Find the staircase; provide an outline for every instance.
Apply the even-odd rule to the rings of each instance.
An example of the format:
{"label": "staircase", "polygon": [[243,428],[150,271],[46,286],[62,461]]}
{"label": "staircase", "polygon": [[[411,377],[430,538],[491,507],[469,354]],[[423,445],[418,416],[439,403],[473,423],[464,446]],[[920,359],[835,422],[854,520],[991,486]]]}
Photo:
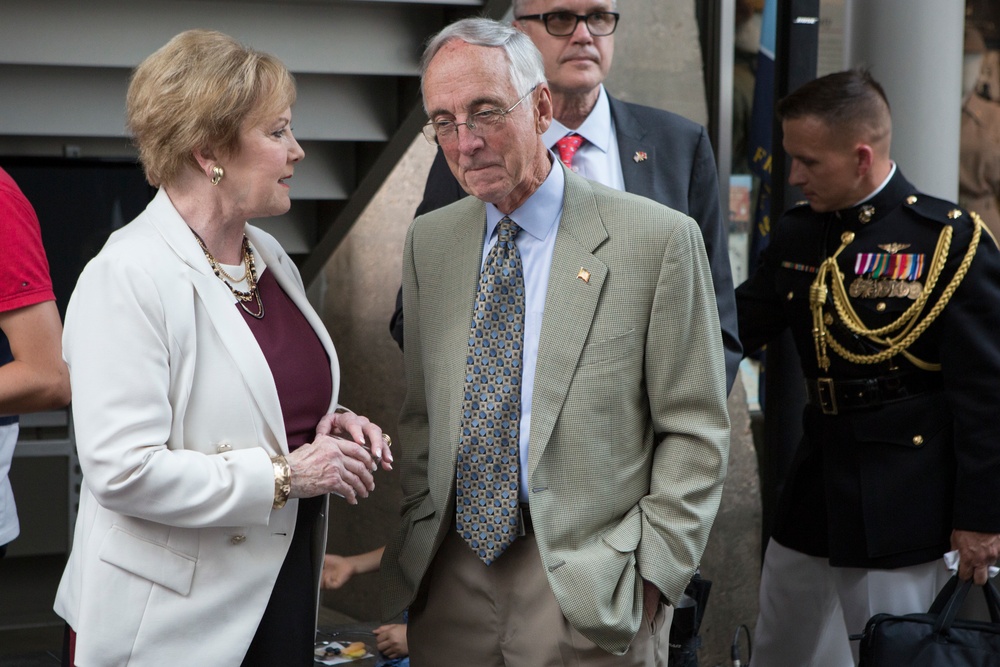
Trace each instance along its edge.
{"label": "staircase", "polygon": [[41,0],[29,3],[6,3],[0,25],[0,167],[15,158],[133,161],[136,154],[125,134],[124,104],[130,69],[176,34],[190,28],[218,29],[253,47],[279,56],[296,76],[299,97],[294,111],[294,132],[309,157],[297,169],[292,189],[293,207],[287,215],[261,222],[300,264],[306,285],[313,280],[425,120],[419,102],[418,61],[426,39],[446,24],[463,17],[480,13],[500,18],[509,8],[510,0],[140,0]]}

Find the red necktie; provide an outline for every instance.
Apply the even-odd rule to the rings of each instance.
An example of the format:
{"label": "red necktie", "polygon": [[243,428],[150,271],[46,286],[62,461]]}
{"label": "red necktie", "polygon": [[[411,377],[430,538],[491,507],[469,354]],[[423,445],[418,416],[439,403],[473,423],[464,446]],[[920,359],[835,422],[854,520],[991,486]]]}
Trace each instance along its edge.
{"label": "red necktie", "polygon": [[558,140],[556,143],[561,161],[568,167],[572,168],[572,161],[573,157],[583,142],[583,137],[575,133],[572,133]]}

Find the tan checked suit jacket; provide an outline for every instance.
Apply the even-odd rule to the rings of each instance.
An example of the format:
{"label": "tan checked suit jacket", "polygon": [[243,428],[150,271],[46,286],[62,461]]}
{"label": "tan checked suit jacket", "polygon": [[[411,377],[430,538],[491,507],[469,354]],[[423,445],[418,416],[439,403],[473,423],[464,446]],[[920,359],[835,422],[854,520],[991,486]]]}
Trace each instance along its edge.
{"label": "tan checked suit jacket", "polygon": [[[624,653],[637,631],[642,616],[642,576],[652,582],[671,600],[677,601],[700,560],[720,500],[728,453],[729,423],[726,405],[724,355],[710,271],[699,229],[692,219],[644,198],[608,189],[566,171],[564,207],[556,238],[537,359],[528,462],[528,491],[538,547],[551,587],[566,618],[587,637],[609,652]],[[404,250],[405,354],[407,393],[399,424],[403,493],[402,522],[383,559],[383,613],[392,618],[411,602],[444,536],[454,525],[454,480],[468,337],[484,242],[486,205],[472,196],[413,221]]]}

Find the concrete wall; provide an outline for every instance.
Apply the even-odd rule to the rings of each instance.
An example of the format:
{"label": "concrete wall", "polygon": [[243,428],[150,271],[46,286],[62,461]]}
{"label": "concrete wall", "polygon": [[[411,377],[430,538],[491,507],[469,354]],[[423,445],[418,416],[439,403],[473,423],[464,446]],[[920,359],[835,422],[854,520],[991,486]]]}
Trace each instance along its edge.
{"label": "concrete wall", "polygon": [[[433,151],[419,136],[367,211],[325,269],[324,315],[340,354],[343,373],[343,402],[381,424],[389,433],[393,433],[403,391],[401,354],[388,334],[388,324],[400,278],[402,246],[406,229],[420,198]],[[730,472],[722,507],[703,562],[703,575],[715,582],[703,631],[706,646],[700,654],[703,665],[726,662],[733,632],[740,623],[752,624],[755,617],[759,561],[759,495],[744,392],[738,387],[729,404],[734,423]],[[632,101],[670,109],[704,124],[707,117],[694,4],[688,0],[638,0],[619,3],[623,16],[617,35],[615,64],[607,85],[612,93]],[[356,508],[339,505],[332,514],[330,552],[355,553],[380,546],[395,524],[399,495],[397,474],[378,473],[376,494]],[[377,575],[365,575],[339,591],[326,594],[324,603],[359,619],[377,618]]]}
{"label": "concrete wall", "polygon": [[[434,148],[419,135],[326,266],[322,279],[322,314],[337,348],[342,370],[341,403],[370,418],[391,435],[396,434],[396,421],[404,393],[402,354],[389,333],[388,326],[401,280],[402,250],[407,228],[420,201],[427,173],[434,156]],[[331,508],[329,552],[347,555],[367,551],[383,545],[397,524],[400,495],[398,472],[377,472],[375,493],[356,507],[334,502]],[[360,620],[378,619],[377,573],[358,577],[340,590],[326,594],[323,603]]]}
{"label": "concrete wall", "polygon": [[862,0],[851,0],[847,5],[849,39],[845,49],[848,63],[852,66],[866,66],[883,86],[892,109],[893,123],[892,156],[908,179],[918,188],[927,193],[954,202],[958,196],[960,131],[962,112],[963,27],[966,12],[964,0],[885,0],[875,3]]}
{"label": "concrete wall", "polygon": [[669,110],[702,124],[707,124],[707,110],[699,35],[694,11],[695,3],[690,0],[622,0],[618,6],[622,14],[616,36],[614,64],[606,82],[609,91],[623,100]]}

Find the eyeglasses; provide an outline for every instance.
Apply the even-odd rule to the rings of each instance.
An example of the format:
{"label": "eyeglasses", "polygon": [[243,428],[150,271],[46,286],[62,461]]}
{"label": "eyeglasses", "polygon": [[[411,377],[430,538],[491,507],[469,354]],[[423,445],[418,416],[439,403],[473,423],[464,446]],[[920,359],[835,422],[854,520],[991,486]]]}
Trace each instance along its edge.
{"label": "eyeglasses", "polygon": [[543,22],[547,31],[550,35],[559,37],[568,36],[574,33],[580,21],[584,21],[592,36],[604,36],[611,35],[615,31],[620,14],[616,12],[596,12],[585,15],[577,15],[567,11],[559,11],[541,14],[516,17],[516,20],[539,20]]}
{"label": "eyeglasses", "polygon": [[498,108],[486,109],[470,114],[466,122],[456,122],[452,120],[431,120],[422,127],[422,132],[427,141],[433,144],[444,144],[457,140],[459,126],[465,125],[470,132],[476,136],[481,138],[490,133],[504,122],[506,117],[537,88],[538,83],[506,110]]}

